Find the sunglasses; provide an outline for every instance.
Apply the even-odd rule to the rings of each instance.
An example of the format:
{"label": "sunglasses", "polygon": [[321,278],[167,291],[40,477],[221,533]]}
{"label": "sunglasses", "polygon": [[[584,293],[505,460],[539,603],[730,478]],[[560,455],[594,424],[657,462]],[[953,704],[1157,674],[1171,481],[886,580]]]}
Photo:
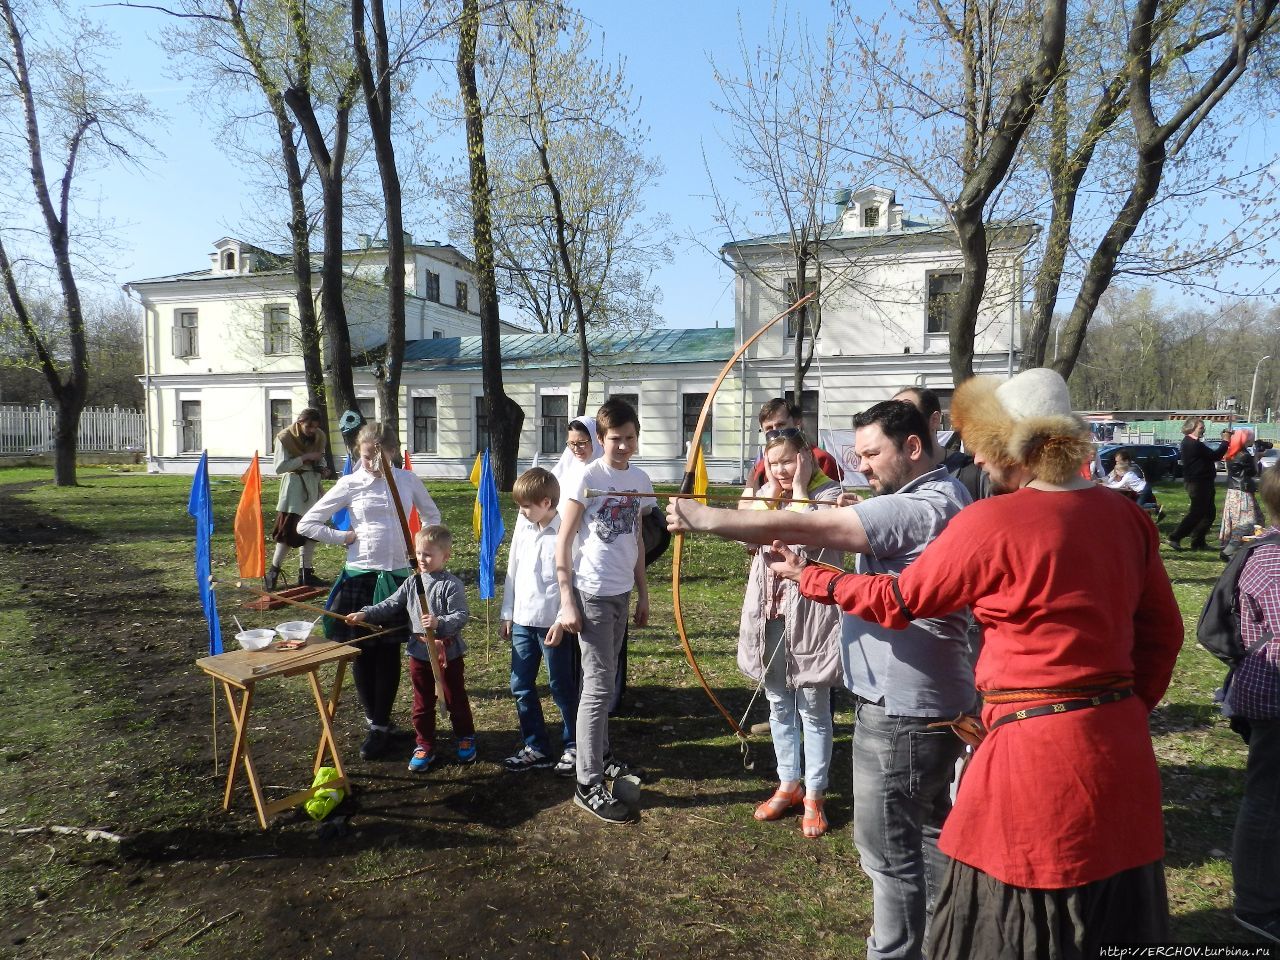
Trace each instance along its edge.
{"label": "sunglasses", "polygon": [[807,443],[804,433],[800,428],[792,427],[770,430],[764,434],[766,442],[771,442],[778,439],[798,439],[803,443]]}

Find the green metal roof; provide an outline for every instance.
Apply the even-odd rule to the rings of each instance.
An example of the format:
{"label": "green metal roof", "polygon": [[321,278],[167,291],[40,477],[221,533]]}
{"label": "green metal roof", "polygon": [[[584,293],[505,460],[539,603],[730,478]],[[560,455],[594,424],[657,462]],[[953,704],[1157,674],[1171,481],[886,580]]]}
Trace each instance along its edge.
{"label": "green metal roof", "polygon": [[[588,336],[588,349],[594,363],[625,364],[724,362],[731,356],[735,346],[735,331],[731,328],[704,328],[700,329],[661,329],[638,333],[593,333]],[[526,334],[501,336],[502,363],[504,368],[553,368],[578,366],[581,356],[576,336],[561,334]],[[406,343],[404,361],[405,370],[480,370],[482,337],[477,336],[417,340]]]}

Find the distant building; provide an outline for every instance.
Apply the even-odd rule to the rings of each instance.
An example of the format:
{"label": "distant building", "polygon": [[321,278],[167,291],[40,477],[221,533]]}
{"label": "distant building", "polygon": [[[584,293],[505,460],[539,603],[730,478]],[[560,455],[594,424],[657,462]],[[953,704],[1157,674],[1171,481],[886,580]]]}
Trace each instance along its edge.
{"label": "distant building", "polygon": [[[241,472],[255,448],[269,449],[271,436],[305,401],[300,357],[277,332],[293,318],[289,272],[283,259],[227,238],[215,245],[212,269],[128,284],[143,300],[147,321],[147,384],[151,469],[189,472],[205,447],[216,471]],[[823,232],[816,277],[822,324],[802,400],[809,432],[849,428],[852,415],[909,383],[937,390],[946,405],[952,388],[946,332],[963,264],[948,226],[908,218],[889,190],[871,187],[840,195],[839,215]],[[737,347],[796,298],[795,272],[784,237],[760,237],[727,244],[722,252],[736,269],[734,328],[667,329],[638,334],[592,334],[588,414],[609,396],[624,396],[637,405],[642,424],[639,464],[659,481],[674,481],[682,474],[688,440],[716,376]],[[411,292],[400,413],[403,441],[412,450],[414,469],[425,476],[464,477],[487,440],[472,263],[444,244],[406,246],[406,283]],[[525,411],[520,453],[522,465],[559,456],[577,400],[580,355],[575,337],[525,332],[506,325],[503,338],[504,388]],[[735,482],[758,452],[756,412],[765,399],[789,394],[797,322],[780,321],[754,344],[717,392],[702,445],[712,479]],[[1028,223],[989,227],[990,278],[979,316],[975,369],[997,374],[1017,367],[1023,259],[1037,228]],[[345,288],[355,350],[380,344],[385,294],[386,247],[363,244],[347,253],[350,275]],[[357,390],[365,416],[378,416],[371,368],[357,370]]]}

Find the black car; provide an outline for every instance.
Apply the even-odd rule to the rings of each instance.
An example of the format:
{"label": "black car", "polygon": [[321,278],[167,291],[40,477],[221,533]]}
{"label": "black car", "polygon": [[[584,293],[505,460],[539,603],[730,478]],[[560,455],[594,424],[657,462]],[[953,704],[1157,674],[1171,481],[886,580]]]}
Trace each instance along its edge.
{"label": "black car", "polygon": [[1156,483],[1166,478],[1175,478],[1181,476],[1181,467],[1178,447],[1170,444],[1131,444],[1111,443],[1102,445],[1098,449],[1099,458],[1104,472],[1110,473],[1114,466],[1116,453],[1121,450],[1128,450],[1132,460],[1142,469],[1145,479],[1150,483]]}

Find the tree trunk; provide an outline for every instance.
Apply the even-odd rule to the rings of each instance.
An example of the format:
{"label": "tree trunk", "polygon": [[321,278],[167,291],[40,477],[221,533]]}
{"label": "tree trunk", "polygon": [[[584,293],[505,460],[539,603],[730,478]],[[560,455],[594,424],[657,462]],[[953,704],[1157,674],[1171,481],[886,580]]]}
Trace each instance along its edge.
{"label": "tree trunk", "polygon": [[[344,166],[350,109],[349,103],[340,103],[337,109],[333,147],[331,152],[313,109],[309,89],[294,87],[283,92],[283,98],[302,128],[321,186],[323,210],[323,244],[320,300],[324,334],[324,363],[334,398],[342,411],[358,410],[351,357],[351,345],[343,294],[344,267],[343,252],[343,214]],[[348,452],[354,452],[354,435],[348,445]]]}
{"label": "tree trunk", "polygon": [[473,214],[473,243],[476,261],[482,347],[482,367],[489,432],[494,454],[492,460],[497,485],[504,491],[510,491],[516,478],[520,436],[525,411],[506,395],[503,386],[499,315],[490,207],[490,187],[484,147],[484,126],[476,79],[475,54],[480,22],[477,0],[463,0],[459,29],[459,44],[456,69],[465,112],[470,186]]}
{"label": "tree trunk", "polygon": [[370,0],[370,4],[377,75],[371,62],[365,31],[365,9],[363,0],[353,0],[351,11],[356,61],[366,100],[367,112],[384,199],[384,214],[386,223],[388,270],[387,276],[388,316],[383,376],[378,385],[383,425],[399,438],[399,397],[405,349],[405,251],[403,227],[402,193],[392,138],[391,68],[385,15],[382,0]]}
{"label": "tree trunk", "polygon": [[[1066,0],[1046,0],[1041,18],[1041,32],[1035,61],[1014,89],[989,141],[981,154],[975,149],[967,155],[973,158],[966,172],[964,185],[950,212],[964,264],[964,272],[951,317],[949,337],[951,377],[956,385],[973,376],[973,364],[977,318],[989,270],[987,239],[984,219],[986,203],[1004,180],[1026,130],[1057,76],[1065,44]],[[968,112],[977,115],[977,104],[970,103]]]}

